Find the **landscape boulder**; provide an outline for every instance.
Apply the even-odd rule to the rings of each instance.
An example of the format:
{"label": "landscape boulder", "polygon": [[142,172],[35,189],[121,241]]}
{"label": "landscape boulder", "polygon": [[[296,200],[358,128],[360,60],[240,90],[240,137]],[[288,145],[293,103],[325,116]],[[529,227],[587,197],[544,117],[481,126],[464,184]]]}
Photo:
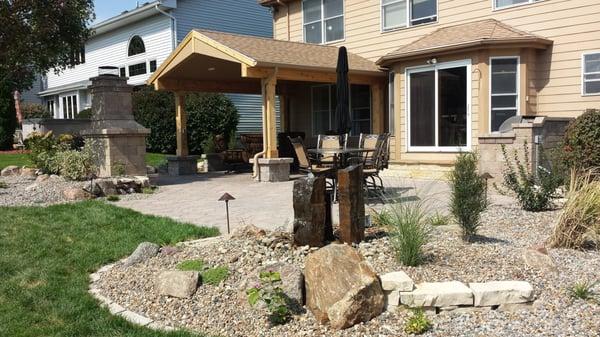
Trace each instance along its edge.
{"label": "landscape boulder", "polygon": [[232,231],[231,238],[240,239],[253,239],[262,237],[266,235],[266,231],[253,225],[244,225],[236,228]]}
{"label": "landscape boulder", "polygon": [[474,296],[474,306],[494,306],[504,304],[514,304],[527,303],[533,301],[534,297],[533,287],[528,282],[520,281],[492,281],[494,282],[478,283],[471,283],[469,284]]}
{"label": "landscape boulder", "polygon": [[39,175],[36,179],[36,183],[41,183],[46,181],[50,179],[50,176],[47,174],[41,174],[43,175]]}
{"label": "landscape boulder", "polygon": [[37,170],[33,168],[25,168],[25,167],[21,169],[20,175],[23,177],[34,179],[37,178]]}
{"label": "landscape boulder", "polygon": [[300,246],[322,247],[325,243],[326,239],[330,236],[328,232],[331,231],[331,227],[328,223],[326,195],[326,183],[324,177],[305,177],[294,181],[293,192],[293,207],[294,211],[293,234],[293,240],[295,245]]}
{"label": "landscape boulder", "polygon": [[347,328],[361,322],[366,322],[382,313],[384,306],[384,296],[379,279],[376,274],[358,251],[350,246],[342,244],[331,244],[308,255],[305,264],[305,270],[306,304],[318,321],[322,324],[329,322],[332,328],[339,329]]}
{"label": "landscape boulder", "polygon": [[524,250],[523,255],[523,259],[526,265],[534,269],[546,272],[557,272],[558,269],[553,259],[548,254],[546,248],[537,247],[533,247]]}
{"label": "landscape boulder", "polygon": [[473,297],[473,293],[470,288],[461,282],[455,281],[448,282],[442,282],[422,283],[417,285],[415,290],[411,292],[400,292],[400,300],[401,304],[411,307],[444,307],[461,306],[465,305],[472,306],[474,302]]}
{"label": "landscape boulder", "polygon": [[77,201],[88,200],[93,198],[93,195],[82,189],[83,188],[79,188],[73,187],[75,188],[68,188],[63,191],[63,195],[66,200],[71,201]]}
{"label": "landscape boulder", "polygon": [[13,176],[17,176],[20,175],[21,171],[21,168],[17,166],[12,165],[6,167],[0,171],[0,176],[5,177]]}
{"label": "landscape boulder", "polygon": [[181,298],[190,298],[193,296],[197,289],[199,278],[199,273],[192,271],[163,271],[157,278],[157,288],[160,295]]}
{"label": "landscape boulder", "polygon": [[103,180],[98,180],[94,183],[96,183],[96,188],[94,189],[94,193],[100,196],[104,196],[117,195],[118,193],[116,186],[113,180],[111,179],[101,179]]}
{"label": "landscape boulder", "polygon": [[124,261],[124,266],[131,266],[149,259],[157,255],[160,249],[159,245],[152,243],[148,242],[144,242],[139,244],[135,251]]}

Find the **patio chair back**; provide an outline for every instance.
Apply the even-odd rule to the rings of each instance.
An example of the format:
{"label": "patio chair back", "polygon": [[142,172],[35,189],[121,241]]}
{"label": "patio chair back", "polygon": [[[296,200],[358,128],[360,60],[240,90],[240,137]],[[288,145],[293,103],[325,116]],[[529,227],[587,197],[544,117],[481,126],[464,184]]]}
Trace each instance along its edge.
{"label": "patio chair back", "polygon": [[359,146],[360,148],[371,149],[375,149],[377,145],[377,141],[378,141],[380,135],[376,134],[365,134],[361,133],[360,135],[359,142]]}
{"label": "patio chair back", "polygon": [[348,134],[344,134],[343,136],[335,135],[318,135],[317,148],[328,149],[333,149],[346,148],[348,139]]}
{"label": "patio chair back", "polygon": [[288,137],[292,145],[296,155],[299,163],[299,167],[302,169],[309,170],[311,166],[307,152],[301,137],[298,137],[294,138]]}

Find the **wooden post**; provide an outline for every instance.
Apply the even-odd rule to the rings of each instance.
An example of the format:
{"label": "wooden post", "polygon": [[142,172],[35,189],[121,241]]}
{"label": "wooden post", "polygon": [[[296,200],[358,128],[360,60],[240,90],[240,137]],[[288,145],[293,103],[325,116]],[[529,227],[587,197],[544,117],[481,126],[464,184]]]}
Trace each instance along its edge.
{"label": "wooden post", "polygon": [[279,97],[280,99],[280,123],[282,132],[287,132],[289,131],[288,122],[288,110],[287,103],[288,99],[287,96],[281,95],[281,93]]}
{"label": "wooden post", "polygon": [[267,129],[264,134],[266,137],[265,141],[267,152],[265,156],[267,158],[278,158],[277,143],[276,116],[275,102],[276,104],[276,94],[277,74],[274,72],[269,74],[269,76],[261,80],[263,97],[263,103],[265,111],[263,118],[266,118],[266,125]]}
{"label": "wooden post", "polygon": [[371,86],[372,96],[372,129],[373,133],[380,134],[384,132],[385,105],[384,88],[383,84],[378,83]]}
{"label": "wooden post", "polygon": [[184,157],[189,155],[188,145],[187,130],[187,115],[185,109],[185,94],[179,92],[175,94],[176,102],[176,127],[177,147],[176,154],[180,157]]}
{"label": "wooden post", "polygon": [[340,238],[342,242],[350,244],[353,243],[359,243],[365,239],[365,208],[363,192],[363,175],[362,166],[351,166],[338,172],[339,200],[339,220]]}

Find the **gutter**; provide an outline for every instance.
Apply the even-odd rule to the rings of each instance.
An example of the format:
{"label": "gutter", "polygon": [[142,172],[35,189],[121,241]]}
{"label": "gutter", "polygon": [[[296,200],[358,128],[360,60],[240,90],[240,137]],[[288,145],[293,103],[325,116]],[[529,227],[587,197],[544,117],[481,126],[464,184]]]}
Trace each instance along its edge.
{"label": "gutter", "polygon": [[171,23],[172,41],[172,50],[176,50],[175,49],[177,45],[177,19],[173,16],[160,8],[160,4],[156,4],[154,7],[158,12],[166,16],[171,19]]}

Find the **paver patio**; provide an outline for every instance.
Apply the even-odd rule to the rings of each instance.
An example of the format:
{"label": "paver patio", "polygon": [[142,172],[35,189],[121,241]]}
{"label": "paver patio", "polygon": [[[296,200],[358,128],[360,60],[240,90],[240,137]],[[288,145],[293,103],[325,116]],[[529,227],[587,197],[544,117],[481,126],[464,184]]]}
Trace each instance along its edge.
{"label": "paver patio", "polygon": [[[130,208],[146,214],[165,216],[181,221],[189,222],[193,224],[218,227],[222,233],[227,233],[224,203],[216,201],[226,191],[237,199],[230,202],[231,229],[246,224],[252,224],[269,230],[291,226],[293,219],[293,204],[292,199],[293,181],[278,183],[262,183],[254,182],[249,174],[227,174],[211,173],[197,176],[181,177],[161,176],[159,182],[160,188],[156,193],[145,198],[134,200],[124,200],[118,203],[119,206]],[[384,177],[385,184],[391,192],[400,192],[403,198],[414,198],[416,193],[427,200],[431,210],[446,211],[449,198],[447,182],[442,181],[409,179],[393,177]],[[367,207],[380,207],[380,203],[367,205]],[[334,216],[337,212],[334,207]]]}

